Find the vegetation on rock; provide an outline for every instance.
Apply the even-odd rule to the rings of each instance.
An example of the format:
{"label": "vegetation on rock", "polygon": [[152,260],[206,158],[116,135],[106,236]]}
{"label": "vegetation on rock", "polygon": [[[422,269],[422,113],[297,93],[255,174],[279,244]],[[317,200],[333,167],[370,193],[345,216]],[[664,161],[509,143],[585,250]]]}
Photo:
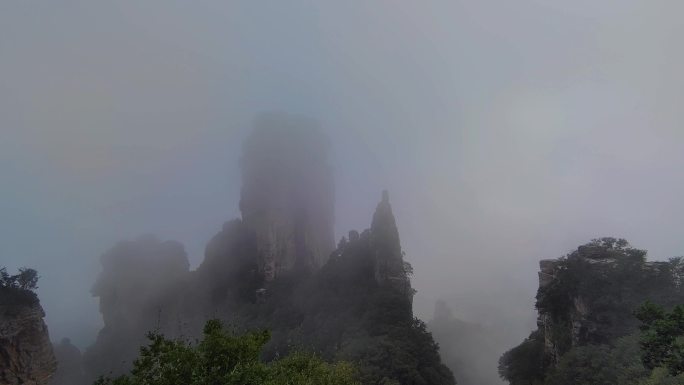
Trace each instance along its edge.
{"label": "vegetation on rock", "polygon": [[0,305],[9,305],[32,304],[38,303],[38,298],[34,292],[37,288],[37,284],[39,277],[37,271],[30,268],[20,268],[18,274],[10,275],[4,266],[0,270]]}
{"label": "vegetation on rock", "polygon": [[25,384],[46,385],[56,368],[56,363],[50,342],[47,327],[43,319],[45,315],[38,298],[34,291],[37,287],[38,275],[34,269],[20,268],[17,275],[10,275],[3,266],[0,270],[0,384],[15,385]]}
{"label": "vegetation on rock", "polygon": [[[601,238],[584,245],[566,256],[554,261],[543,261],[536,306],[539,312],[538,327],[523,343],[507,352],[500,359],[499,374],[512,385],[591,384],[641,385],[650,384],[684,384],[684,377],[678,376],[682,368],[678,337],[684,334],[684,310],[678,306],[669,314],[659,306],[669,308],[684,302],[684,292],[681,288],[682,267],[681,258],[674,258],[667,262],[646,262],[646,251],[633,248],[623,239]],[[640,346],[638,337],[639,319],[643,322],[644,336]],[[649,304],[641,306],[646,301],[652,301],[660,306]]]}
{"label": "vegetation on rock", "polygon": [[[453,373],[441,362],[438,347],[423,322],[413,316],[412,305],[413,290],[410,285],[410,265],[404,261],[396,225],[388,200],[379,203],[372,227],[360,234],[354,231],[330,255],[326,264],[315,270],[306,269],[283,272],[267,283],[258,272],[256,238],[240,220],[230,222],[208,243],[205,260],[196,272],[178,270],[178,276],[153,285],[138,273],[137,265],[148,263],[170,264],[180,258],[178,248],[164,248],[165,242],[137,241],[118,246],[104,256],[105,267],[95,291],[100,295],[105,324],[96,344],[86,352],[84,359],[89,374],[103,374],[113,370],[115,375],[130,369],[136,349],[142,342],[143,328],[159,330],[169,337],[198,336],[206,318],[219,318],[243,332],[266,328],[272,333],[260,353],[265,362],[278,361],[281,357],[303,351],[313,352],[323,360],[352,362],[357,368],[359,381],[364,384],[454,385]],[[172,252],[168,262],[160,257],[153,260],[145,254]]]}
{"label": "vegetation on rock", "polygon": [[268,363],[260,361],[260,354],[270,335],[269,331],[253,332],[238,336],[227,332],[219,320],[210,320],[205,325],[202,339],[195,344],[182,340],[169,339],[158,333],[148,333],[150,344],[141,348],[139,358],[135,360],[131,373],[113,379],[101,378],[94,383],[98,385],[293,385],[357,385],[356,370],[351,364],[344,362],[330,364],[314,355],[296,352]]}

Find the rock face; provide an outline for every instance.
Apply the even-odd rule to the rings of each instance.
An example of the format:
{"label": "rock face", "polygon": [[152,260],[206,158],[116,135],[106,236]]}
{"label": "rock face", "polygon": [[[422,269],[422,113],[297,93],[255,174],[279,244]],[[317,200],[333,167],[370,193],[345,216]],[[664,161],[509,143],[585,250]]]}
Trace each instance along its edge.
{"label": "rock face", "polygon": [[[590,316],[592,312],[589,302],[584,296],[579,293],[571,296],[564,318],[564,325],[559,325],[555,316],[541,308],[538,312],[537,324],[544,337],[545,352],[552,362],[557,362],[565,349],[561,347],[563,343],[558,340],[558,328],[566,329],[570,347],[581,345],[589,341],[589,336],[595,334],[598,330],[597,324],[592,321]],[[561,260],[541,260],[539,263],[540,267],[539,276],[539,290],[543,292],[554,284],[558,278],[558,273],[563,267]],[[587,260],[584,255],[578,253],[577,257],[581,258],[599,269],[611,269],[616,261],[610,259],[597,259]]]}
{"label": "rock face", "polygon": [[[646,262],[646,251],[631,247],[626,240],[607,237],[593,240],[561,258],[541,261],[536,306],[538,312],[537,329],[517,346],[504,353],[499,362],[499,374],[513,384],[530,384],[557,383],[554,374],[558,368],[562,372],[575,361],[587,351],[581,348],[590,347],[590,352],[608,346],[618,346],[623,338],[637,338],[640,323],[633,313],[647,300],[667,308],[684,302],[684,291],[681,284],[684,273],[684,257],[673,258],[666,262]],[[593,380],[584,379],[581,383],[599,383]],[[602,383],[622,383],[601,379]]]}
{"label": "rock face", "polygon": [[[558,325],[552,314],[542,309],[538,309],[537,325],[542,334],[544,341],[545,356],[549,357],[549,361],[555,363],[563,353],[557,339],[558,334],[556,330],[560,327],[568,329],[566,325]],[[588,310],[581,297],[574,297],[572,300],[573,305],[564,317],[570,320],[569,324],[571,340],[570,346],[578,345],[580,338],[579,333],[582,323],[586,318]],[[540,268],[539,275],[539,291],[543,291],[548,288],[555,282],[557,272],[560,268],[560,260],[542,260],[539,262]]]}
{"label": "rock face", "polygon": [[410,265],[404,262],[403,258],[403,254],[400,243],[399,234],[396,223],[389,200],[389,193],[383,190],[381,202],[378,205],[374,214],[371,226],[371,241],[377,251],[375,257],[375,277],[377,282],[382,285],[390,285],[404,292],[412,298],[412,291],[408,277],[410,274]]}
{"label": "rock face", "polygon": [[104,325],[100,332],[94,345],[87,349],[83,357],[88,381],[110,372],[118,375],[128,369],[140,346],[146,341],[144,334],[151,330],[173,330],[177,325],[176,315],[179,304],[178,300],[189,271],[189,264],[184,248],[180,243],[172,241],[161,241],[151,236],[144,236],[132,241],[120,242],[101,257],[103,270],[92,290],[92,294],[99,298]]}
{"label": "rock face", "polygon": [[537,301],[538,314],[537,325],[543,336],[546,357],[554,364],[570,348],[591,343],[607,343],[635,329],[638,323],[631,312],[644,301],[649,300],[664,304],[675,303],[682,294],[681,286],[682,266],[677,262],[645,262],[646,251],[631,248],[626,241],[604,238],[582,246],[564,258],[540,261],[539,286]]}
{"label": "rock face", "polygon": [[271,281],[280,274],[297,269],[314,269],[323,265],[334,248],[334,191],[332,171],[329,161],[330,144],[324,135],[319,132],[315,123],[306,119],[282,114],[268,114],[257,119],[254,130],[245,143],[242,161],[242,189],[240,207],[245,226],[256,234],[259,257],[259,268],[266,281]]}
{"label": "rock face", "polygon": [[46,385],[57,367],[46,325],[43,320],[45,314],[36,296],[32,292],[16,289],[0,288],[0,384],[7,385]]}

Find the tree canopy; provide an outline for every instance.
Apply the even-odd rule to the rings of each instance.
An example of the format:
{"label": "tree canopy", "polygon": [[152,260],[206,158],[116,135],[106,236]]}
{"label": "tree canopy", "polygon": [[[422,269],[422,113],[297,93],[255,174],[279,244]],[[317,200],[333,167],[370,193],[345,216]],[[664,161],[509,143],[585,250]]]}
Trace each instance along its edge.
{"label": "tree canopy", "polygon": [[672,376],[684,373],[684,305],[678,305],[668,312],[661,306],[647,301],[636,312],[636,317],[643,323],[640,327],[642,334],[640,343],[643,350],[642,359],[645,366],[651,369],[661,366],[667,368]]}
{"label": "tree canopy", "polygon": [[37,282],[39,278],[36,270],[29,268],[23,267],[19,269],[19,273],[15,275],[10,275],[4,266],[0,270],[0,287],[5,288],[9,288],[25,290],[33,290],[37,289]]}
{"label": "tree canopy", "polygon": [[296,385],[358,385],[355,367],[347,362],[329,363],[312,354],[301,352],[295,352],[266,364],[260,360],[260,353],[270,338],[270,333],[266,331],[251,332],[241,335],[234,335],[226,330],[219,320],[211,320],[206,323],[202,340],[193,344],[188,341],[167,339],[163,335],[153,332],[147,334],[151,344],[140,349],[140,354],[130,373],[114,379],[101,378],[96,381],[95,385]]}

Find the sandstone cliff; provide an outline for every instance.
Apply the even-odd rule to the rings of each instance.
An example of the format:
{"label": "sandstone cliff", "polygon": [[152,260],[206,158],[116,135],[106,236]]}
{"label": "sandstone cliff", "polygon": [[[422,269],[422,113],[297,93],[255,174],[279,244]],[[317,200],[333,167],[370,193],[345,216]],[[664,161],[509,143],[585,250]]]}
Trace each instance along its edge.
{"label": "sandstone cliff", "polygon": [[257,119],[254,130],[245,143],[241,162],[243,183],[240,206],[244,223],[256,235],[259,257],[259,268],[266,281],[270,281],[282,273],[294,270],[316,269],[323,265],[334,248],[334,191],[332,169],[329,163],[330,144],[327,139],[318,129],[316,123],[303,118],[279,114],[267,114]]}
{"label": "sandstone cliff", "polygon": [[537,298],[538,326],[544,337],[545,354],[551,362],[556,362],[564,352],[573,347],[593,343],[608,343],[636,329],[638,323],[632,312],[644,301],[649,300],[669,305],[682,298],[681,283],[682,266],[675,262],[645,262],[645,251],[632,248],[623,240],[604,238],[582,246],[564,258],[540,261],[539,286]]}
{"label": "sandstone cliff", "polygon": [[538,313],[537,328],[519,345],[504,353],[499,362],[499,374],[513,385],[523,384],[626,383],[639,383],[650,376],[649,370],[640,365],[638,336],[640,324],[634,313],[644,302],[648,301],[668,307],[684,302],[682,279],[684,275],[684,257],[673,258],[666,262],[646,262],[646,250],[632,248],[626,240],[607,237],[593,240],[561,258],[541,261],[536,306]]}
{"label": "sandstone cliff", "polygon": [[45,314],[35,294],[29,291],[12,288],[0,288],[0,384],[7,385],[46,385],[56,369],[56,364],[47,328],[43,319]]}

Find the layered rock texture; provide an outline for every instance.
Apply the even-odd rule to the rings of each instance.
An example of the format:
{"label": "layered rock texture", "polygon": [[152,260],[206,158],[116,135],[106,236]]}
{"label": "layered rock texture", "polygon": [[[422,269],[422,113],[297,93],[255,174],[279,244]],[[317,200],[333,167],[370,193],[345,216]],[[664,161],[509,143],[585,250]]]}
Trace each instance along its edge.
{"label": "layered rock texture", "polygon": [[46,385],[56,369],[56,363],[44,318],[45,314],[35,294],[27,290],[11,288],[0,288],[0,384],[15,385]]}

